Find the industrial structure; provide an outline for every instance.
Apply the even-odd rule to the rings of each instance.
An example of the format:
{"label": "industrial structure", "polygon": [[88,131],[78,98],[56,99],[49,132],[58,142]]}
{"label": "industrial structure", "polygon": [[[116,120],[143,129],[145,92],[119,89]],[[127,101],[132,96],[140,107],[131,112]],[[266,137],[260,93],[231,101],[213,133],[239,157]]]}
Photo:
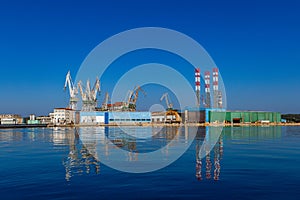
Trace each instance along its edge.
{"label": "industrial structure", "polygon": [[109,94],[110,93],[106,92],[104,100],[102,104],[101,110],[103,111],[107,111],[109,109],[108,104],[109,98],[110,100]]}
{"label": "industrial structure", "polygon": [[127,96],[124,102],[124,107],[121,109],[124,111],[136,111],[136,105],[139,95],[140,90],[144,95],[145,97],[146,95],[146,94],[144,90],[139,86],[136,86],[133,90],[129,90],[127,94]]}
{"label": "industrial structure", "polygon": [[102,111],[86,112],[82,111],[81,113],[80,111],[80,124],[134,124],[132,125],[143,123],[150,123],[151,121],[151,113],[149,112],[100,112]]}
{"label": "industrial structure", "polygon": [[223,99],[221,90],[219,88],[219,72],[218,68],[213,68],[213,70],[212,75],[213,73],[212,86],[213,91],[211,94],[211,72],[209,71],[205,71],[204,75],[204,79],[205,87],[204,95],[201,95],[201,79],[200,68],[195,68],[195,90],[197,101],[196,108],[200,108],[201,104],[201,97],[202,97],[204,108],[210,109],[208,108],[222,109],[223,107]]}
{"label": "industrial structure", "polygon": [[207,71],[205,73],[205,98],[206,96],[205,101],[205,107],[207,108],[211,108],[211,101],[210,86],[210,73],[211,72]]}
{"label": "industrial structure", "polygon": [[209,122],[211,123],[216,122],[237,123],[280,123],[281,121],[281,114],[277,112],[273,112],[253,111],[213,111],[209,112]]}
{"label": "industrial structure", "polygon": [[197,102],[197,107],[200,107],[200,100],[201,102],[200,97],[200,86],[201,88],[200,81],[200,68],[196,68],[195,71],[195,87]]}
{"label": "industrial structure", "polygon": [[218,68],[213,68],[213,107],[216,108],[220,108],[220,110],[223,106],[222,92],[219,89],[219,72]]}
{"label": "industrial structure", "polygon": [[239,123],[243,124],[260,123],[280,123],[281,121],[281,114],[277,112],[252,111],[222,111],[215,109],[207,109],[203,110],[187,110],[181,115],[182,117],[183,122],[188,123],[225,123],[232,124]]}
{"label": "industrial structure", "polygon": [[[146,92],[139,86],[135,86],[132,90],[128,90],[127,94],[123,101],[117,102],[110,102],[110,97],[108,92],[106,92],[102,103],[98,108],[98,96],[101,90],[100,81],[98,76],[92,88],[89,79],[85,84],[80,80],[76,83],[73,82],[69,70],[66,76],[64,88],[69,90],[69,102],[67,108],[55,108],[53,112],[46,117],[36,117],[32,115],[26,122],[30,124],[44,123],[56,125],[89,124],[129,124],[154,123],[242,123],[277,123],[281,122],[281,117],[280,113],[270,112],[244,111],[226,111],[224,108],[223,95],[219,85],[220,78],[218,68],[212,68],[212,79],[210,71],[205,71],[203,79],[205,89],[201,94],[201,72],[200,68],[195,68],[194,74],[195,78],[195,91],[197,100],[196,105],[180,110],[174,109],[173,104],[168,93],[165,93],[161,96],[160,101],[165,101],[166,107],[166,111],[154,112],[137,112],[136,105],[141,92],[146,96]],[[2,124],[9,123],[21,123],[19,116],[0,116],[0,121]],[[79,101],[79,94],[82,102],[82,108],[78,110],[77,105]]]}
{"label": "industrial structure", "polygon": [[82,111],[95,111],[95,110],[97,106],[97,95],[99,91],[100,93],[100,81],[97,76],[94,86],[91,88],[89,79],[87,81],[85,90],[84,92],[82,81],[79,81],[78,84],[78,88],[80,92],[82,99]]}
{"label": "industrial structure", "polygon": [[77,99],[78,90],[76,86],[73,82],[70,74],[70,71],[68,71],[68,74],[67,72],[64,88],[65,91],[68,85],[69,90],[70,100],[69,99],[69,104],[68,108],[76,110],[77,108],[78,97]]}
{"label": "industrial structure", "polygon": [[[144,123],[204,123],[208,124],[213,123],[241,124],[272,123],[281,123],[281,114],[277,112],[251,111],[227,111],[224,109],[223,94],[219,84],[220,77],[218,68],[212,68],[212,82],[211,80],[211,71],[205,71],[203,79],[205,89],[201,94],[201,72],[200,68],[195,68],[194,72],[195,82],[195,92],[197,100],[196,104],[179,111],[175,109],[168,93],[165,93],[161,96],[160,101],[165,101],[166,107],[166,111],[154,112],[137,112],[136,105],[141,92],[146,96],[146,92],[139,86],[135,86],[132,90],[128,90],[127,94],[124,101],[116,102],[110,102],[109,92],[106,92],[101,107],[98,107],[98,96],[101,90],[100,81],[98,76],[92,88],[89,79],[85,84],[80,80],[76,83],[72,82],[71,74],[69,70],[65,79],[64,90],[69,89],[69,101],[67,108],[55,108],[53,112],[46,116],[35,117],[35,115],[30,115],[29,118],[23,118],[18,115],[8,114],[0,115],[0,124],[5,125],[28,124],[32,125],[37,124],[69,125],[76,124],[97,124],[101,125],[112,124],[132,124],[134,125]],[[82,107],[80,110],[76,107],[79,101],[79,94],[82,102]]]}
{"label": "industrial structure", "polygon": [[[182,118],[182,122],[187,123],[281,123],[281,117],[280,113],[274,112],[252,111],[225,111],[224,107],[222,90],[220,90],[219,80],[220,82],[219,69],[214,67],[212,70],[212,88],[211,85],[211,71],[205,71],[204,76],[205,89],[201,96],[201,83],[200,68],[195,68],[195,91],[197,99],[197,103],[195,107],[188,107],[180,113]],[[203,107],[201,107],[201,101],[200,97],[202,97],[203,103]]]}
{"label": "industrial structure", "polygon": [[20,115],[14,114],[1,114],[0,117],[0,124],[4,125],[9,124],[19,124],[23,123],[23,119]]}
{"label": "industrial structure", "polygon": [[181,123],[182,121],[181,117],[180,116],[177,111],[178,110],[173,109],[173,105],[169,99],[169,97],[168,93],[164,93],[161,98],[160,101],[164,101],[162,100],[165,99],[167,107],[165,114],[165,123]]}
{"label": "industrial structure", "polygon": [[53,113],[51,113],[51,116],[53,116],[53,123],[56,124],[64,125],[71,124],[75,124],[75,110],[68,108],[55,108]]}

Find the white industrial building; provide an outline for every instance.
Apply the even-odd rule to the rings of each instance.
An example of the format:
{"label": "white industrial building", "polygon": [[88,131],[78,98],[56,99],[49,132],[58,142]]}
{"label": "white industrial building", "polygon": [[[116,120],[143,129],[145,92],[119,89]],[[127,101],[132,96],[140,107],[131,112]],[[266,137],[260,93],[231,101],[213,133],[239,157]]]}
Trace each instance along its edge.
{"label": "white industrial building", "polygon": [[68,108],[55,108],[53,113],[50,113],[49,115],[50,117],[53,116],[53,123],[56,124],[74,124],[75,122],[75,110]]}
{"label": "white industrial building", "polygon": [[165,112],[152,112],[151,115],[151,121],[154,123],[164,123],[165,121],[165,117],[166,119],[165,114]]}
{"label": "white industrial building", "polygon": [[1,114],[0,117],[0,124],[21,124],[23,122],[23,118],[19,115],[13,114]]}
{"label": "white industrial building", "polygon": [[149,112],[105,112],[97,111],[87,112],[81,111],[80,114],[80,124],[131,124],[150,123],[151,121],[151,113]]}
{"label": "white industrial building", "polygon": [[84,111],[80,112],[80,124],[104,124],[105,122],[105,112],[94,111],[88,112],[82,112]]}

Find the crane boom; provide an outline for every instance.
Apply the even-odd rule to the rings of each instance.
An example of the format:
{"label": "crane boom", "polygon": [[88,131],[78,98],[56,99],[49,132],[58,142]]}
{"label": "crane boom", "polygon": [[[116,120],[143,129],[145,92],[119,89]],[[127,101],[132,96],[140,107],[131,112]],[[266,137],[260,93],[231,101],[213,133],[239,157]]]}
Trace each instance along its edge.
{"label": "crane boom", "polygon": [[167,109],[172,109],[173,105],[172,104],[169,100],[169,99],[168,95],[169,97],[168,93],[164,93],[161,98],[160,101],[164,101],[162,100],[165,99],[167,107],[169,108]]}
{"label": "crane boom", "polygon": [[78,101],[76,97],[77,93],[78,95],[78,90],[76,86],[74,84],[71,77],[70,71],[68,71],[68,74],[67,72],[64,88],[65,91],[67,87],[68,86],[70,97],[69,108],[74,109],[76,109],[77,101]]}
{"label": "crane boom", "polygon": [[165,123],[181,123],[182,120],[180,116],[177,111],[173,109],[173,104],[170,102],[168,93],[164,93],[161,98],[160,101],[163,101],[165,98],[166,103],[168,108],[165,114]]}
{"label": "crane boom", "polygon": [[93,111],[96,109],[97,105],[97,93],[100,92],[100,82],[98,78],[97,76],[97,78],[93,88],[92,89],[90,85],[90,81],[89,79],[87,80],[85,90],[83,88],[82,81],[79,81],[78,84],[78,88],[80,91],[80,92],[82,99],[83,103],[82,110],[87,111]]}
{"label": "crane boom", "polygon": [[106,92],[104,100],[102,106],[103,109],[107,110],[108,108],[109,94],[110,93]]}
{"label": "crane boom", "polygon": [[100,92],[100,81],[98,77],[96,77],[96,81],[92,90],[91,89],[91,93],[90,96],[91,100],[96,101],[97,99],[97,93]]}
{"label": "crane boom", "polygon": [[128,90],[125,101],[128,105],[129,104],[131,100],[133,95],[133,91],[132,90]]}
{"label": "crane boom", "polygon": [[75,97],[77,93],[77,89],[74,85],[71,78],[70,71],[68,71],[68,74],[67,72],[64,88],[65,91],[68,85],[70,96],[71,97]]}
{"label": "crane boom", "polygon": [[86,101],[87,100],[87,96],[85,92],[83,90],[82,85],[82,81],[79,81],[78,83],[78,87],[80,91],[81,96],[83,101]]}
{"label": "crane boom", "polygon": [[138,98],[139,92],[140,91],[142,91],[145,96],[146,96],[146,94],[144,90],[139,86],[135,88],[138,88],[136,89],[135,89],[131,99],[132,104],[136,104]]}

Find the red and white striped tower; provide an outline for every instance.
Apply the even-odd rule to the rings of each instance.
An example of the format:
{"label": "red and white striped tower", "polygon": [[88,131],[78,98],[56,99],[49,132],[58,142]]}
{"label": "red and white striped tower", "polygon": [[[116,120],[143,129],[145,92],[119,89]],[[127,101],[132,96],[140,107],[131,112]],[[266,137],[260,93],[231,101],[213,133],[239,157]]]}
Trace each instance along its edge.
{"label": "red and white striped tower", "polygon": [[214,92],[219,90],[219,75],[218,68],[213,68],[213,88]]}
{"label": "red and white striped tower", "polygon": [[210,73],[211,72],[207,71],[205,73],[205,93],[210,93]]}
{"label": "red and white striped tower", "polygon": [[214,100],[214,107],[217,108],[222,108],[222,94],[220,90],[219,92],[219,72],[218,68],[213,68],[213,84]]}
{"label": "red and white striped tower", "polygon": [[205,73],[205,89],[206,99],[205,103],[207,108],[209,108],[211,104],[210,103],[210,73],[211,72],[207,71]]}
{"label": "red and white striped tower", "polygon": [[196,68],[195,71],[195,88],[197,100],[197,105],[199,108],[200,104],[200,68]]}
{"label": "red and white striped tower", "polygon": [[213,68],[213,106],[214,108],[218,108],[218,89],[219,91],[218,86],[218,70],[217,68]]}

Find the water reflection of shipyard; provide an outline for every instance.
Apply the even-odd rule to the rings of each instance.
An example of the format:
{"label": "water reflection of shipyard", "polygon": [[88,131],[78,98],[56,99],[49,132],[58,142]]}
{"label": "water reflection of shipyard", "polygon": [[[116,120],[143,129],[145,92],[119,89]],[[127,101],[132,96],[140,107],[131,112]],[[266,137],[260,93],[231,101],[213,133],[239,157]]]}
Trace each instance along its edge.
{"label": "water reflection of shipyard", "polygon": [[97,150],[99,151],[105,152],[104,155],[109,157],[110,153],[110,149],[120,148],[128,152],[128,160],[133,161],[138,159],[138,154],[143,153],[155,151],[162,148],[166,146],[168,151],[168,148],[174,146],[170,142],[179,140],[179,127],[150,127],[123,127],[122,129],[115,127],[111,128],[107,127],[102,127],[92,128],[86,127],[80,129],[80,136],[83,141],[85,145],[88,145],[88,149],[97,155]]}
{"label": "water reflection of shipyard", "polygon": [[[222,134],[220,137],[217,141],[212,150],[211,149],[211,148],[213,144],[211,143],[210,138],[212,135],[212,131],[215,131],[208,127],[205,129],[199,129],[196,136],[196,178],[200,181],[204,179],[202,175],[203,171],[205,175],[205,179],[209,180],[213,178],[216,182],[220,179],[221,165],[220,160],[222,159],[223,155],[223,139]],[[205,155],[204,159],[201,155]],[[212,176],[213,173],[213,177]]]}
{"label": "water reflection of shipyard", "polygon": [[[67,181],[73,176],[81,175],[82,173],[96,174],[100,172],[100,162],[95,158],[97,155],[96,148],[97,140],[92,140],[86,145],[81,143],[78,137],[78,132],[76,133],[73,128],[66,128],[38,129],[28,128],[26,129],[10,129],[0,130],[0,142],[12,142],[29,141],[33,143],[38,142],[45,142],[45,141],[53,143],[53,148],[60,150],[67,148],[69,152],[63,162],[63,164],[66,170],[66,175]],[[209,154],[201,160],[201,155],[207,153],[203,149],[209,149],[209,143],[204,144],[205,148],[201,148],[201,146],[205,140],[208,141],[212,139],[213,131],[212,129],[217,127],[206,127],[208,131],[205,132],[205,128],[200,128],[196,138],[196,176],[201,180],[206,177],[206,171],[209,178],[213,174],[215,178],[220,178],[221,167],[221,163],[223,152],[223,141],[225,141],[236,144],[247,143],[253,143],[265,140],[274,140],[282,138],[282,127],[278,126],[271,126],[267,127],[224,127],[223,132],[220,139]],[[152,138],[154,141],[159,140],[172,140],[172,138],[187,142],[189,136],[188,132],[192,133],[196,127],[187,127],[186,125],[185,130],[176,128],[166,129],[166,134],[164,131],[154,134],[156,130],[152,128],[154,133]],[[110,150],[112,148],[118,148],[113,145],[109,145],[110,141],[106,139],[105,134],[110,134],[114,132],[114,127],[106,130],[102,127],[98,127],[96,132],[95,127],[87,131],[93,134],[90,134],[98,137],[98,141],[105,142],[109,142],[103,150],[105,156],[109,156]],[[128,149],[135,151],[128,155],[128,159],[136,160],[138,158],[139,140],[123,142],[118,141],[120,145],[128,145]],[[211,137],[205,138],[206,134]],[[161,152],[166,154],[169,152]],[[142,127],[147,128],[152,129],[149,127]]]}
{"label": "water reflection of shipyard", "polygon": [[[110,157],[110,149],[115,148],[121,148],[127,150],[127,155],[128,161],[137,161],[139,151],[137,143],[138,141],[134,137],[124,134],[120,134],[120,130],[115,128],[111,129],[107,127],[100,127],[98,128],[86,128],[84,132],[87,134],[85,134],[79,133],[78,129],[76,129],[68,134],[61,134],[61,131],[58,130],[53,132],[53,141],[58,145],[62,144],[69,143],[69,153],[67,157],[63,160],[63,164],[65,168],[66,173],[65,177],[68,182],[73,176],[92,173],[96,174],[100,173],[100,159],[97,154],[98,148],[99,148],[98,143],[101,142],[101,146],[105,156]],[[173,140],[179,133],[179,127],[167,127],[156,133],[156,130],[142,127],[137,127],[140,129],[150,130],[153,140],[157,140],[161,139],[167,143]],[[137,128],[136,126],[133,131],[140,133],[144,130],[136,130]],[[163,153],[166,157],[168,154],[168,147]],[[83,145],[79,138],[79,136],[85,141]],[[149,131],[145,132],[149,134]],[[82,138],[83,137],[88,137],[86,138]]]}
{"label": "water reflection of shipyard", "polygon": [[[63,162],[66,170],[66,179],[69,180],[73,176],[84,174],[96,174],[100,173],[100,163],[101,157],[98,156],[97,151],[103,152],[102,156],[109,157],[113,148],[121,148],[127,151],[127,160],[133,162],[138,160],[139,153],[143,152],[147,147],[143,143],[141,138],[135,138],[125,134],[120,134],[120,130],[114,127],[112,128],[96,127],[98,128],[80,128],[79,131],[73,129],[69,132],[63,133],[60,131],[57,133],[53,131],[53,141],[57,145],[69,143],[69,148],[70,152]],[[240,127],[234,138],[231,132],[235,132],[235,129],[229,128],[224,128],[221,136],[217,138],[215,134],[217,127],[208,127],[204,128],[199,128],[196,137],[196,178],[199,180],[219,180],[221,173],[221,162],[223,155],[223,139],[233,141],[240,138],[249,138],[248,142],[252,142],[263,139],[275,139],[281,138],[281,127],[276,128],[272,127],[267,127],[263,129],[250,129],[254,132],[249,135],[249,128]],[[196,131],[196,127],[167,127],[156,133],[155,128],[145,127],[134,127],[132,132],[143,133],[146,138],[151,134],[151,143],[153,150],[158,149],[173,139],[185,142],[189,139],[189,132]],[[257,138],[258,130],[262,131],[265,133],[263,138]],[[165,156],[168,156],[168,148],[165,148],[165,150],[160,152]],[[164,141],[157,146],[155,145],[159,140]],[[84,144],[81,143],[80,139],[84,139]],[[218,141],[215,144],[214,140]],[[87,137],[86,139],[81,137]],[[148,129],[147,131],[143,129]]]}
{"label": "water reflection of shipyard", "polygon": [[82,143],[80,143],[78,132],[75,129],[75,132],[68,134],[69,144],[69,153],[67,157],[63,160],[63,164],[65,168],[66,173],[65,176],[66,180],[69,181],[71,177],[75,176],[76,175],[81,175],[84,173],[88,174],[92,173],[99,174],[100,172],[100,163]]}
{"label": "water reflection of shipyard", "polygon": [[[212,147],[211,137],[213,137],[216,127],[207,127],[204,129],[199,129],[196,136],[196,176],[198,180],[203,180],[202,172],[204,172],[206,180],[212,179],[216,180],[216,181],[220,179],[221,167],[221,162],[223,155],[224,148],[223,147],[223,141],[224,137],[232,143],[241,144],[242,141],[247,144],[257,142],[264,140],[273,139],[278,139],[282,137],[282,127],[278,126],[254,127],[250,126],[248,127],[224,127],[220,136],[217,142]],[[213,149],[210,148],[213,147]]]}

